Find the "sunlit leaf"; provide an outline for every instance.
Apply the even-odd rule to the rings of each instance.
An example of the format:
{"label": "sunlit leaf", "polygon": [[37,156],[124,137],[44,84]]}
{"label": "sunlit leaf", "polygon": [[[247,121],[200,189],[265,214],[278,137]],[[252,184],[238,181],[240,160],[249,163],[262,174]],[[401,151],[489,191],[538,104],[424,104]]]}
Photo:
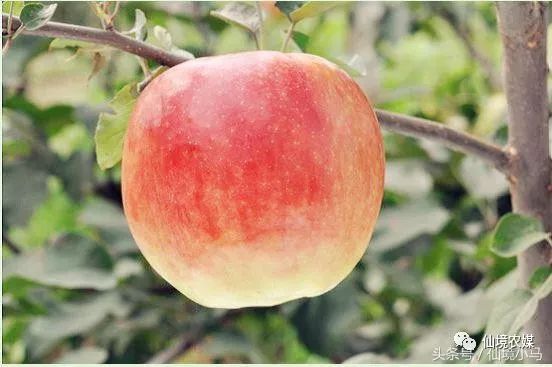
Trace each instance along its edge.
{"label": "sunlit leaf", "polygon": [[34,338],[49,340],[58,340],[67,337],[84,333],[90,330],[108,316],[113,315],[121,317],[128,313],[128,306],[122,299],[118,293],[110,292],[90,297],[84,301],[65,303],[57,310],[47,315],[34,319],[30,326],[29,331],[30,335]]}
{"label": "sunlit leaf", "polygon": [[136,39],[142,41],[146,40],[147,34],[147,29],[146,25],[147,21],[146,17],[144,13],[141,9],[135,9],[135,20],[133,28],[128,32],[130,32],[134,33]]}
{"label": "sunlit leaf", "polygon": [[417,237],[423,234],[433,234],[443,227],[450,217],[450,213],[444,208],[431,200],[423,199],[419,199],[400,206],[383,210],[377,222],[375,235],[368,250],[378,252],[387,251],[396,248]]}
{"label": "sunlit leaf", "polygon": [[78,150],[88,150],[92,145],[88,132],[82,124],[75,123],[64,127],[56,134],[51,137],[48,142],[49,148],[65,160]]}
{"label": "sunlit leaf", "polygon": [[86,203],[79,217],[80,222],[99,231],[101,236],[109,245],[112,252],[117,254],[121,254],[137,252],[138,249],[131,235],[125,218],[121,208],[105,200],[95,199]]}
{"label": "sunlit leaf", "polygon": [[379,354],[371,353],[362,353],[349,358],[341,363],[348,364],[381,364],[392,363],[392,359],[388,356]]}
{"label": "sunlit leaf", "polygon": [[153,28],[153,33],[155,37],[159,42],[162,48],[166,50],[170,50],[173,47],[172,38],[169,32],[164,27],[157,25]]}
{"label": "sunlit leaf", "polygon": [[104,363],[108,356],[107,350],[98,347],[86,346],[66,353],[61,357],[53,362],[59,364],[99,364]]}
{"label": "sunlit leaf", "polygon": [[112,271],[112,263],[110,257],[102,247],[83,237],[68,235],[54,245],[39,250],[23,253],[3,262],[3,280],[12,277],[18,277],[30,280],[40,284],[71,289],[89,288],[103,290],[113,288],[116,284],[116,279]]}
{"label": "sunlit leaf", "polygon": [[297,22],[306,18],[318,16],[320,14],[332,8],[341,2],[335,1],[306,1],[303,5],[289,13],[288,17],[294,22]]}
{"label": "sunlit leaf", "polygon": [[[539,301],[549,295],[552,291],[552,275],[550,275],[542,284],[532,291],[525,289],[516,289],[509,293],[503,298],[496,302],[491,313],[485,332],[486,335],[516,335],[519,331],[533,316],[537,309]],[[482,363],[486,362],[490,362],[488,353],[482,353],[485,351],[480,347],[475,353],[475,360]]]}
{"label": "sunlit leaf", "polygon": [[53,4],[45,5],[38,3],[32,3],[24,6],[20,14],[20,19],[22,23],[27,30],[34,30],[38,29],[47,23],[52,17],[58,5],[54,3]]}
{"label": "sunlit leaf", "polygon": [[115,264],[114,273],[118,279],[125,279],[130,277],[135,276],[141,275],[144,271],[144,269],[141,262],[128,258],[124,258],[120,260]]}
{"label": "sunlit leaf", "polygon": [[305,4],[308,3],[305,1],[276,1],[274,5],[292,21],[291,14],[292,13],[297,10]]}
{"label": "sunlit leaf", "polygon": [[349,57],[344,56],[340,57],[333,57],[327,56],[326,58],[336,64],[349,74],[350,76],[355,77],[367,76],[367,67],[364,59],[359,55],[355,54]]}
{"label": "sunlit leaf", "polygon": [[25,1],[3,1],[2,4],[2,12],[6,14],[10,14],[10,9],[13,5],[13,15],[18,16],[20,15],[21,11],[25,5]]}
{"label": "sunlit leaf", "polygon": [[193,59],[195,57],[187,51],[177,48],[173,43],[171,35],[166,28],[159,26],[155,26],[153,30],[154,37],[159,43],[161,48],[176,54],[180,55],[189,59]]}
{"label": "sunlit leaf", "polygon": [[503,216],[498,223],[494,232],[493,242],[490,248],[498,255],[505,257],[515,256],[531,246],[543,240],[549,239],[550,235],[543,230],[542,223],[537,219],[513,213],[510,213]]}
{"label": "sunlit leaf", "polygon": [[103,169],[111,168],[121,160],[123,147],[124,138],[129,118],[135,103],[137,96],[136,84],[132,83],[125,86],[118,92],[110,103],[110,107],[113,109],[113,113],[102,113],[99,118],[95,135],[96,152],[98,165]]}
{"label": "sunlit leaf", "polygon": [[250,32],[255,33],[259,30],[260,24],[260,18],[256,8],[255,7],[244,3],[233,2],[225,5],[222,9],[213,11],[210,12],[211,16],[215,17],[231,24],[238,26],[247,30]]}
{"label": "sunlit leaf", "polygon": [[508,188],[508,183],[504,175],[488,164],[477,157],[467,156],[462,161],[460,168],[460,174],[462,181],[470,193],[476,198],[493,199],[506,192]]}
{"label": "sunlit leaf", "polygon": [[[406,159],[399,160],[392,160],[387,162],[385,174],[385,188],[388,190],[411,197],[420,197],[430,192],[433,186],[433,180],[427,169],[420,160]],[[404,179],[408,176],[408,180]]]}

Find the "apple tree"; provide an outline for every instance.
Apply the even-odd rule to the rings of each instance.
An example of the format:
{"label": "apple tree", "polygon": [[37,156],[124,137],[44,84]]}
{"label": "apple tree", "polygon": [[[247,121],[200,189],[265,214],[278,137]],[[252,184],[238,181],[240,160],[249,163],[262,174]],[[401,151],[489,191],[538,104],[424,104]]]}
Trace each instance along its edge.
{"label": "apple tree", "polygon": [[[9,1],[3,3],[3,238],[3,357],[6,362],[115,363],[214,362],[291,363],[326,362],[431,362],[434,348],[448,348],[456,331],[466,332],[480,343],[484,335],[531,335],[545,362],[552,362],[552,174],[549,84],[548,3],[510,2],[465,4],[300,2],[143,2],[33,3]],[[358,264],[337,287],[324,294],[260,308],[212,309],[189,301],[155,272],[162,273],[176,256],[153,252],[146,262],[134,242],[146,242],[147,232],[128,227],[157,196],[163,202],[180,200],[170,187],[174,177],[150,181],[160,173],[153,155],[128,169],[144,190],[128,193],[121,166],[130,127],[137,125],[132,111],[144,105],[148,91],[182,88],[179,101],[186,102],[186,74],[174,73],[207,61],[209,56],[235,54],[236,64],[220,58],[236,70],[217,75],[221,68],[202,69],[205,84],[262,69],[264,53],[291,60],[290,53],[298,60],[319,60],[330,80],[313,87],[314,92],[343,89],[332,101],[304,99],[304,86],[290,93],[298,78],[270,80],[269,72],[245,83],[245,88],[262,79],[275,96],[286,95],[277,115],[304,113],[307,104],[341,106],[327,109],[344,125],[358,117],[346,138],[352,150],[369,122],[378,120],[385,148],[385,190],[373,237]],[[312,162],[305,157],[332,140],[313,146],[290,130],[278,145],[298,143],[296,163],[304,168]],[[314,266],[286,274],[292,281],[297,274],[338,277],[337,272],[308,252],[302,257]],[[270,272],[278,256],[269,253],[264,264],[246,275],[250,282],[275,279]],[[207,111],[220,111],[222,82],[196,102]],[[342,207],[358,208],[363,185],[348,185],[339,199]],[[154,152],[146,137],[132,132],[135,155]],[[267,93],[241,100],[256,118]],[[234,263],[248,260],[247,254],[217,265],[219,280]],[[335,216],[314,231],[317,240],[341,219]],[[165,224],[161,204],[145,222]],[[258,126],[241,124],[237,136],[245,136]],[[364,212],[376,218],[380,196]],[[474,362],[489,362],[479,348],[473,355]],[[148,108],[153,110],[165,101],[149,99]],[[289,65],[282,62],[274,74],[281,76]],[[357,84],[376,106],[373,113]],[[313,211],[307,215],[331,217],[328,211]],[[249,208],[227,206],[223,207],[244,214]],[[187,157],[195,154],[189,141],[184,149]],[[179,166],[180,149],[169,163]],[[135,197],[130,220],[128,200]],[[161,240],[171,242],[168,229]],[[315,79],[317,69],[304,74]],[[253,216],[264,217],[266,207]],[[311,231],[299,239],[305,244]],[[168,140],[170,129],[160,135]]]}

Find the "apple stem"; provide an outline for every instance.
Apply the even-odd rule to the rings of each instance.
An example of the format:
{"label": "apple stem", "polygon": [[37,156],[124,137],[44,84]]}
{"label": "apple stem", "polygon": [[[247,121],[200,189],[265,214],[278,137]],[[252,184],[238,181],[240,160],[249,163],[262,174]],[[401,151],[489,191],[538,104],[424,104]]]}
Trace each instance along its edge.
{"label": "apple stem", "polygon": [[264,35],[263,24],[264,20],[263,17],[263,13],[260,1],[256,1],[256,6],[259,18],[259,23],[258,36],[257,34],[258,40],[256,39],[257,43],[257,47],[260,51],[264,49],[263,40]]}
{"label": "apple stem", "polygon": [[296,22],[292,22],[290,25],[290,26],[287,31],[287,33],[281,48],[281,52],[286,52],[287,47],[290,40],[292,36],[293,31],[296,24]]}

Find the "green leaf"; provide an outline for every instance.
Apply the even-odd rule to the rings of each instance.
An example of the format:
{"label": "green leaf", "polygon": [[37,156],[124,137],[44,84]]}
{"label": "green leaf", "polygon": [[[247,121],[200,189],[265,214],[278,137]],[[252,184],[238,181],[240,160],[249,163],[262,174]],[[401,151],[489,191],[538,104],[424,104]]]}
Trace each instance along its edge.
{"label": "green leaf", "polygon": [[332,57],[328,56],[327,59],[331,61],[337,65],[345,71],[352,77],[359,77],[367,75],[367,67],[364,59],[358,54],[355,54],[351,56]]}
{"label": "green leaf", "polygon": [[292,31],[292,38],[293,40],[300,49],[304,52],[306,49],[308,45],[310,39],[309,36],[301,32],[296,31]]}
{"label": "green leaf", "polygon": [[110,257],[104,249],[87,238],[69,234],[52,246],[37,251],[27,252],[4,261],[2,275],[4,280],[13,277],[17,277],[30,280],[40,284],[70,289],[77,289],[88,288],[102,290],[113,288],[116,284],[116,278],[112,272],[113,265]]}
{"label": "green leaf", "polygon": [[340,3],[336,1],[308,1],[303,5],[289,14],[289,18],[294,22],[297,22],[306,18],[313,17],[332,8]]}
{"label": "green leaf", "polygon": [[119,279],[125,279],[133,276],[137,276],[143,274],[144,269],[140,261],[128,258],[123,258],[116,263],[114,270],[115,275]]}
{"label": "green leaf", "polygon": [[120,317],[125,316],[129,311],[128,305],[123,301],[118,293],[111,292],[101,294],[97,296],[90,297],[84,301],[65,303],[48,315],[39,317],[33,320],[29,328],[30,337],[46,340],[58,340],[67,337],[86,333],[108,316],[113,315]]}
{"label": "green leaf", "polygon": [[290,19],[290,21],[293,21],[291,17],[291,13],[292,13],[300,8],[305,4],[308,3],[305,1],[276,1],[275,4],[276,7]]}
{"label": "green leaf", "polygon": [[502,174],[482,160],[476,157],[468,156],[462,160],[460,167],[460,176],[463,183],[467,189],[475,198],[490,199],[494,199],[508,190],[508,183],[504,175]]}
{"label": "green leaf", "polygon": [[350,357],[341,363],[345,364],[382,364],[393,363],[392,359],[385,355],[372,353],[366,352],[368,353],[363,353]]}
{"label": "green leaf", "polygon": [[[433,187],[433,178],[424,165],[423,161],[419,159],[397,159],[388,161],[386,165],[385,178],[385,189],[397,193],[411,197],[422,197],[429,193]],[[403,179],[408,176],[408,180]]]}
{"label": "green leaf", "polygon": [[96,347],[91,347],[89,346],[70,351],[66,353],[60,358],[54,361],[54,363],[59,364],[100,364],[104,362],[107,358],[108,354],[106,350],[102,348]]}
{"label": "green leaf", "polygon": [[515,290],[496,303],[490,316],[486,330],[486,334],[490,334],[494,335],[505,334],[511,335],[516,333],[523,324],[522,321],[530,319],[536,309],[536,305],[529,305],[533,295],[529,290],[521,289],[515,289]]}
{"label": "green leaf", "polygon": [[361,312],[361,308],[357,299],[360,292],[355,284],[358,280],[355,274],[351,274],[348,278],[331,291],[318,297],[311,298],[302,303],[292,317],[292,321],[295,325],[299,334],[300,338],[310,350],[316,353],[327,353],[331,355],[343,353],[346,346],[346,340],[352,329],[359,324],[362,318]]}
{"label": "green leaf", "polygon": [[35,30],[41,27],[47,23],[52,17],[57,7],[57,3],[45,5],[38,3],[32,3],[24,6],[22,10],[21,9],[20,19],[22,23],[27,30]]}
{"label": "green leaf", "polygon": [[401,246],[423,234],[433,234],[440,230],[450,217],[450,213],[432,200],[422,199],[417,199],[404,205],[386,209],[383,210],[378,219],[376,227],[376,232],[368,251],[382,252],[391,250]]}
{"label": "green leaf", "polygon": [[534,289],[542,285],[549,277],[552,273],[552,267],[548,266],[544,266],[536,269],[533,273],[528,283],[531,289]]}
{"label": "green leaf", "polygon": [[[498,335],[502,334],[511,335],[515,335],[533,316],[537,309],[539,301],[549,295],[552,291],[552,276],[549,276],[538,288],[533,291],[526,289],[515,289],[504,297],[496,302],[491,313],[485,332],[488,335]],[[488,362],[488,355],[483,356],[480,348],[475,352],[475,357],[480,356],[484,357],[476,360],[479,362]]]}
{"label": "green leaf", "polygon": [[162,48],[173,53],[178,54],[189,59],[193,59],[195,55],[193,55],[187,51],[180,49],[173,44],[172,37],[168,30],[163,27],[159,26],[155,26],[153,30],[154,37],[159,43],[161,48]]}
{"label": "green leaf", "polygon": [[153,33],[155,38],[159,41],[161,48],[162,48],[168,51],[169,49],[170,51],[173,46],[172,39],[172,37],[165,27],[161,27],[163,26],[156,25],[153,29]]}
{"label": "green leaf", "polygon": [[495,229],[491,249],[500,256],[507,257],[515,256],[531,246],[543,240],[549,239],[549,234],[543,231],[542,223],[537,219],[513,213],[510,213],[503,216],[498,223]]}
{"label": "green leaf", "polygon": [[141,9],[135,9],[135,20],[133,28],[128,32],[130,32],[134,33],[136,39],[142,41],[146,40],[147,34],[147,29],[146,25],[147,21],[146,17],[144,13]]}
{"label": "green leaf", "polygon": [[210,11],[210,15],[226,22],[243,28],[254,34],[260,29],[260,19],[256,8],[250,5],[236,2],[226,4],[221,10]]}
{"label": "green leaf", "polygon": [[100,232],[102,239],[109,244],[110,250],[113,254],[133,253],[139,251],[131,235],[125,218],[121,208],[107,201],[98,199],[94,199],[86,203],[79,217],[79,221],[88,226],[92,227]]}
{"label": "green leaf", "polygon": [[64,190],[61,183],[57,177],[49,177],[46,184],[49,194],[47,198],[35,209],[26,226],[12,229],[12,233],[13,239],[18,243],[24,244],[28,247],[35,247],[43,245],[49,239],[59,233],[74,231],[78,230],[75,215],[78,209],[77,205],[71,199]]}
{"label": "green leaf", "polygon": [[114,113],[101,113],[98,122],[95,135],[97,161],[100,168],[104,170],[113,167],[121,160],[123,147],[124,137],[129,119],[137,97],[136,83],[131,83],[122,88],[115,96],[109,105],[113,109]]}
{"label": "green leaf", "polygon": [[20,15],[21,11],[25,5],[24,1],[3,1],[2,4],[2,13],[9,14],[10,12],[10,8],[13,3],[13,15],[18,16]]}
{"label": "green leaf", "polygon": [[87,151],[93,146],[88,131],[84,125],[79,123],[74,123],[64,127],[57,133],[48,140],[48,147],[66,161],[69,157],[74,153],[80,150]]}
{"label": "green leaf", "polygon": [[46,184],[48,178],[46,172],[39,170],[28,160],[22,160],[3,167],[2,191],[3,195],[2,206],[4,226],[16,226],[25,225],[35,212],[36,208],[39,207],[48,193]]}
{"label": "green leaf", "polygon": [[275,6],[288,17],[290,21],[297,22],[306,18],[313,17],[336,6],[340,2],[334,1],[276,1]]}

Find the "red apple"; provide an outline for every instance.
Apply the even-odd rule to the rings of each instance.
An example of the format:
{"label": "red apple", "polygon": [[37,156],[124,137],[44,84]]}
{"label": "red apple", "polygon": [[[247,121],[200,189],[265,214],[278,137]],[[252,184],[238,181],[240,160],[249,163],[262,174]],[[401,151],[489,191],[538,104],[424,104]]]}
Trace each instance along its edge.
{"label": "red apple", "polygon": [[153,81],[141,94],[133,111],[126,134],[122,164],[122,187],[125,212],[134,238],[145,257],[156,271],[183,294],[198,303],[209,307],[230,308],[273,305],[302,297],[316,296],[331,289],[350,273],[363,254],[370,239],[382,200],[384,172],[384,154],[381,134],[375,114],[368,100],[356,83],[334,64],[313,55],[260,51],[196,59],[171,68]]}

